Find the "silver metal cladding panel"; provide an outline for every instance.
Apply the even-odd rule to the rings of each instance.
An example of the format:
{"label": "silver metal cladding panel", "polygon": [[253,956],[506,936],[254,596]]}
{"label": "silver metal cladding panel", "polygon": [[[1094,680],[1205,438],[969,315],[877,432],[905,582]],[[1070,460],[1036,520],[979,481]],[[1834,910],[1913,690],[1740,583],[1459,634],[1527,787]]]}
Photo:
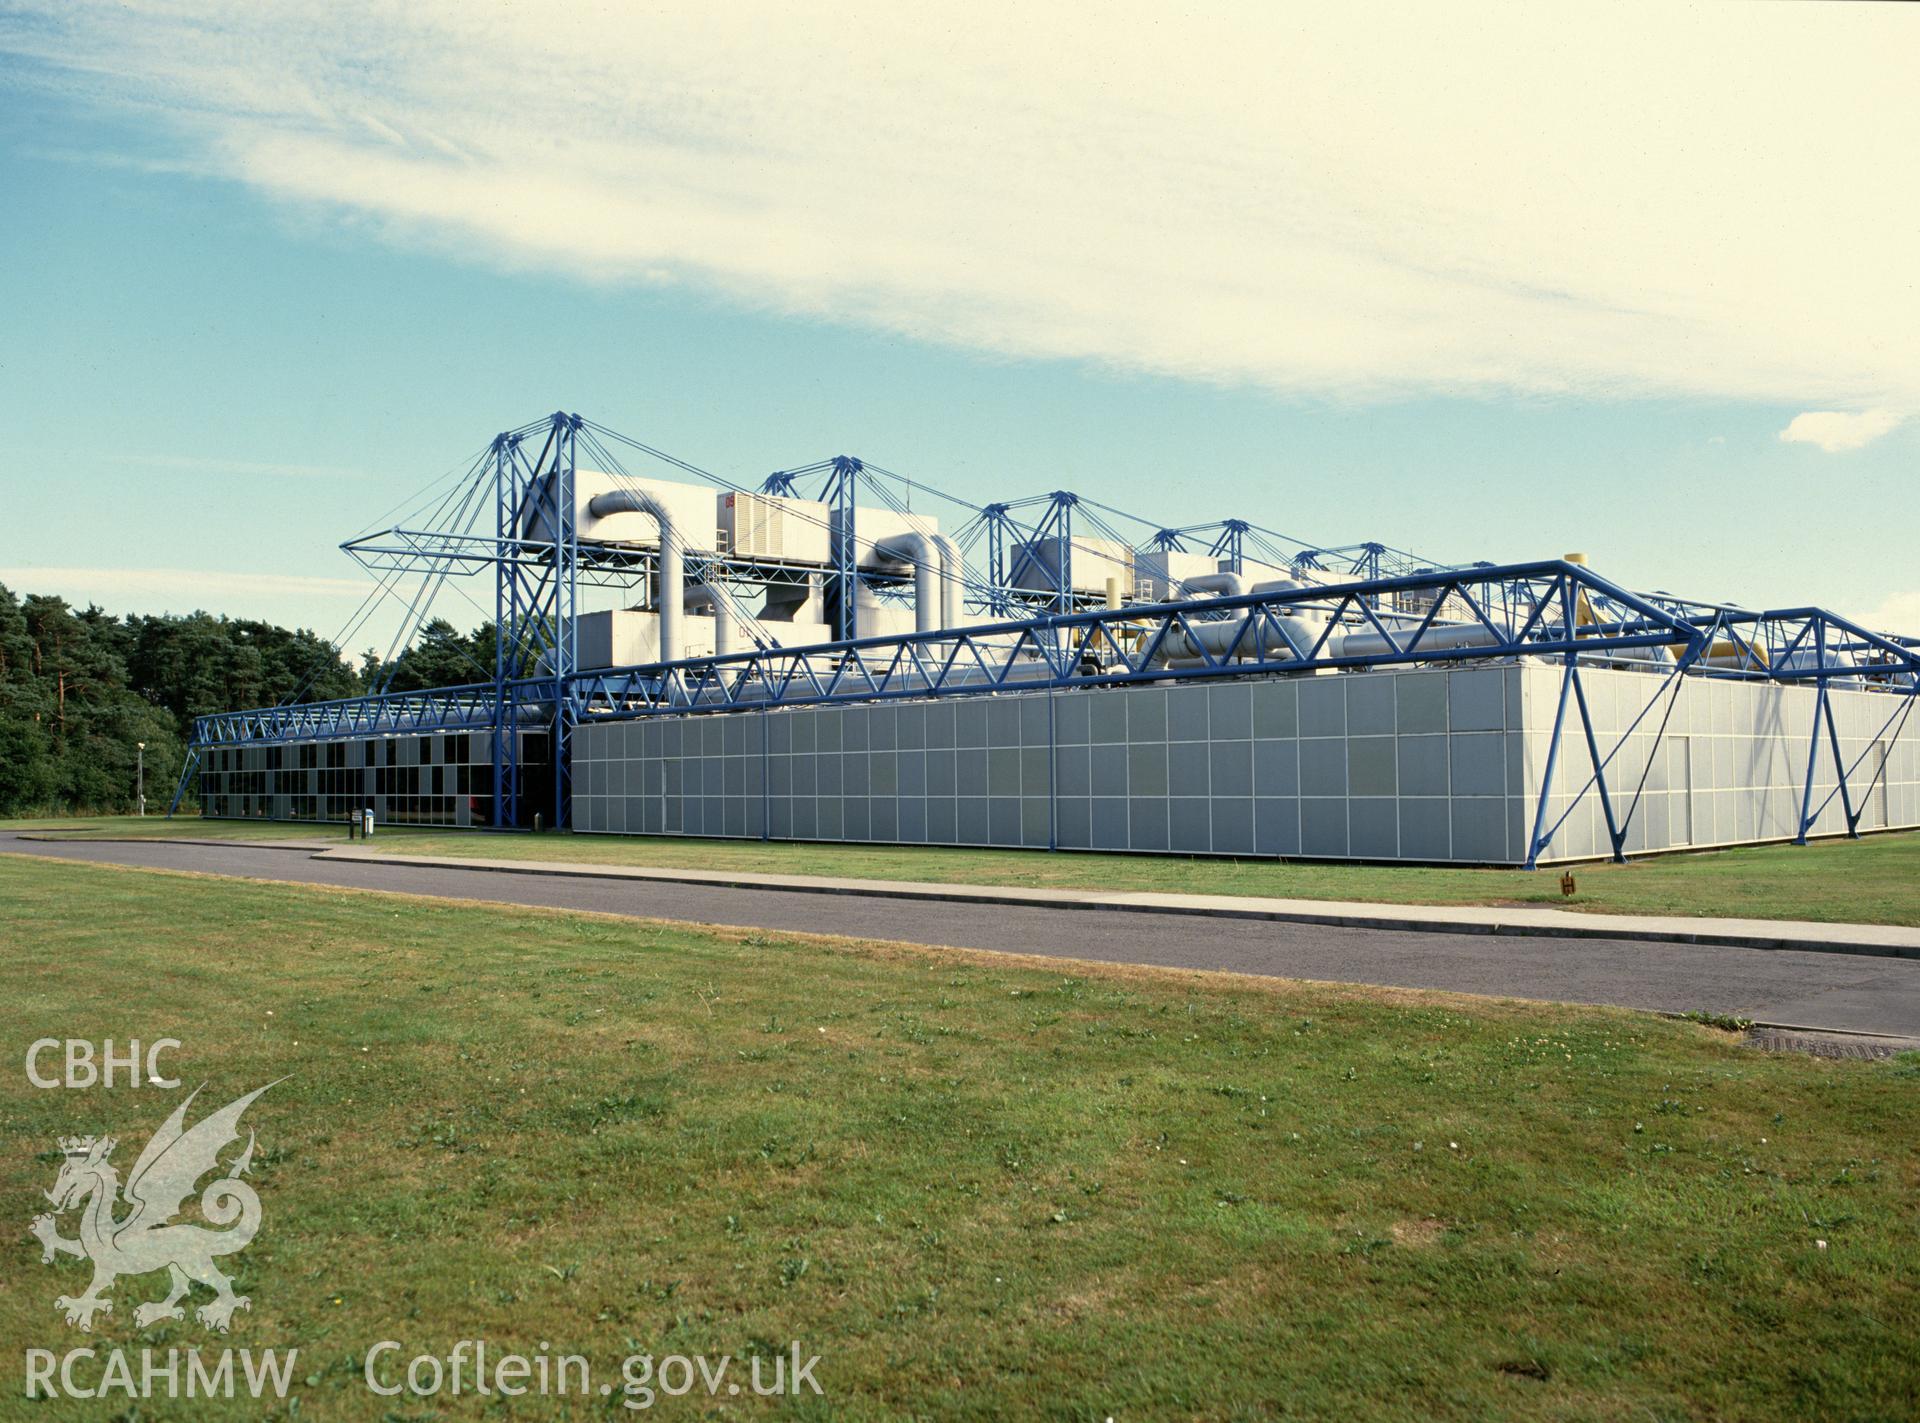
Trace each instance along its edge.
{"label": "silver metal cladding panel", "polygon": [[[1624,825],[1627,854],[1783,840],[1798,834],[1818,693],[1810,686],[1684,677],[1677,687],[1667,678],[1638,671],[1590,668],[1580,675],[1604,758],[1616,825]],[[1835,730],[1863,831],[1920,824],[1920,717],[1902,714],[1905,698],[1837,687],[1829,692]],[[1552,832],[1542,863],[1610,854],[1611,843],[1576,708],[1571,705],[1546,802],[1545,826]],[[1532,805],[1543,780],[1562,674],[1556,666],[1519,668],[1525,687],[1521,774],[1529,800],[1527,836],[1532,832]],[[1830,743],[1823,732],[1814,761],[1811,836],[1844,834],[1847,825]]]}

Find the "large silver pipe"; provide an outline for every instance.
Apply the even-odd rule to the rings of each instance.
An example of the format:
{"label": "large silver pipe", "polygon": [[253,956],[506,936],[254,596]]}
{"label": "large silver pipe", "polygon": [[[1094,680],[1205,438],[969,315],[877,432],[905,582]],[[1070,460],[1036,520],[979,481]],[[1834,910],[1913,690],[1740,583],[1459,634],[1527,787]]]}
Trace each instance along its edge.
{"label": "large silver pipe", "polygon": [[[1263,619],[1243,636],[1245,617],[1237,616],[1220,621],[1197,624],[1185,631],[1170,628],[1157,649],[1154,661],[1172,663],[1202,657],[1203,652],[1217,658],[1232,649],[1235,657],[1258,655],[1275,651],[1289,651],[1300,657],[1312,652],[1326,626],[1323,619],[1283,615],[1273,619]],[[1321,655],[1338,655],[1337,638],[1332,638]]]}
{"label": "large silver pipe", "polygon": [[685,609],[690,612],[702,609],[710,610],[715,620],[714,639],[715,656],[722,656],[734,651],[733,620],[727,608],[725,599],[716,588],[707,584],[694,584],[687,588],[684,601]]}
{"label": "large silver pipe", "polygon": [[1193,576],[1181,581],[1177,589],[1177,597],[1182,599],[1200,596],[1240,596],[1249,591],[1246,580],[1241,574],[1228,571]]}
{"label": "large silver pipe", "polygon": [[873,589],[863,582],[856,585],[852,629],[852,636],[856,638],[880,635],[880,616],[885,606]]}
{"label": "large silver pipe", "polygon": [[[1238,617],[1195,625],[1185,632],[1170,631],[1161,644],[1155,661],[1177,663],[1201,657],[1202,650],[1216,658],[1232,648],[1235,656],[1249,656],[1261,652],[1288,650],[1304,656],[1318,644],[1326,626],[1324,617],[1283,613],[1241,636],[1245,618]],[[1478,624],[1447,624],[1431,626],[1419,637],[1419,652],[1492,645],[1498,640],[1486,627]],[[1385,636],[1375,631],[1335,632],[1328,637],[1319,654],[1326,657],[1361,657],[1393,655],[1395,649]],[[1413,639],[1414,628],[1398,629],[1396,639],[1402,649]]]}
{"label": "large silver pipe", "polygon": [[907,531],[877,540],[873,548],[877,556],[895,561],[913,563],[915,571],[915,629],[917,633],[930,633],[938,630],[941,625],[941,597],[945,557],[932,536],[916,531]]}
{"label": "large silver pipe", "polygon": [[[1485,626],[1478,623],[1452,623],[1431,625],[1419,636],[1418,649],[1422,651],[1493,645],[1499,639]],[[1374,656],[1391,654],[1395,650],[1383,634],[1371,631],[1346,633],[1339,650],[1342,656]],[[1413,639],[1415,628],[1395,629],[1395,640],[1403,647]]]}
{"label": "large silver pipe", "polygon": [[666,508],[644,490],[622,489],[595,496],[588,504],[588,515],[596,519],[627,512],[645,513],[656,519],[659,528],[658,575],[659,661],[676,662],[684,658],[684,641],[681,627],[682,609],[686,594],[684,547],[682,536]]}
{"label": "large silver pipe", "polygon": [[[1274,619],[1263,619],[1242,637],[1245,615],[1236,615],[1224,620],[1193,625],[1188,631],[1170,630],[1157,649],[1154,661],[1178,666],[1202,660],[1203,653],[1217,657],[1233,649],[1234,656],[1257,656],[1280,650],[1304,657],[1317,645],[1327,622],[1320,611],[1302,608],[1295,612],[1282,612]],[[1249,587],[1246,577],[1229,570],[1182,579],[1177,590],[1178,597],[1236,597],[1252,592],[1285,592],[1299,586],[1291,580],[1276,580]],[[1333,647],[1323,648],[1323,655],[1332,655]]]}
{"label": "large silver pipe", "polygon": [[961,625],[964,617],[964,587],[965,573],[964,556],[956,542],[945,534],[935,534],[933,540],[942,553],[940,625],[945,629],[952,629]]}

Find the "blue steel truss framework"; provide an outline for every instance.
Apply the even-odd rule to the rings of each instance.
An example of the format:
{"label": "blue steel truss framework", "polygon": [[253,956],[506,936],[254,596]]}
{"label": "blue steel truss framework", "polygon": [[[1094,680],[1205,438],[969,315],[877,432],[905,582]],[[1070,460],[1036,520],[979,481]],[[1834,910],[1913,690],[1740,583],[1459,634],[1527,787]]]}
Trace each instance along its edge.
{"label": "blue steel truss framework", "polygon": [[[1886,636],[1816,607],[1760,612],[1630,591],[1567,561],[1434,569],[1380,543],[1319,550],[1238,520],[1156,532],[1150,542],[1165,549],[1204,544],[1221,559],[1345,572],[1352,581],[1285,591],[1110,609],[1086,606],[1074,592],[1066,556],[1044,587],[1012,565],[1015,548],[1051,539],[1070,550],[1082,525],[1112,539],[1126,514],[1066,492],[974,508],[966,544],[986,543],[987,577],[967,579],[970,604],[1003,620],[933,633],[840,640],[809,647],[773,646],[652,666],[579,670],[574,618],[582,582],[643,583],[653,561],[643,554],[606,555],[579,542],[573,485],[583,443],[599,467],[629,478],[613,446],[624,446],[731,489],[728,482],[575,415],[562,413],[496,437],[479,467],[494,504],[492,537],[463,528],[389,529],[342,545],[373,571],[424,573],[413,616],[451,579],[492,572],[497,653],[490,682],[223,713],[198,719],[175,808],[204,748],[485,728],[495,733],[495,824],[516,825],[523,809],[518,731],[550,731],[554,826],[568,823],[571,733],[581,722],[883,699],[940,697],[1142,682],[1309,673],[1363,667],[1547,659],[1563,670],[1528,846],[1530,868],[1585,795],[1597,797],[1615,859],[1621,859],[1648,777],[1621,774],[1621,751],[1643,726],[1663,735],[1685,676],[1813,683],[1817,693],[1796,837],[1801,842],[1837,796],[1849,834],[1857,834],[1863,807],[1852,792],[1863,758],[1845,761],[1828,694],[1836,686],[1889,694],[1884,732],[1900,735],[1920,694],[1920,640]],[[890,481],[909,491],[926,487],[844,455],[770,476],[763,491],[798,496],[815,475],[827,505],[849,520],[858,494]],[[1605,748],[1589,709],[1582,668],[1631,667],[1646,674],[1648,699],[1627,729]],[[1550,818],[1550,794],[1561,755],[1582,753],[1587,776],[1565,810]],[[774,579],[791,572],[716,556],[694,562],[709,574]],[[839,581],[844,611],[860,578],[849,539],[828,575]],[[1816,800],[1822,756],[1831,762],[1835,785]],[[1044,505],[1031,524],[1013,511]]]}
{"label": "blue steel truss framework", "polygon": [[1235,517],[1211,523],[1156,530],[1149,546],[1165,550],[1201,551],[1213,555],[1234,572],[1243,572],[1250,563],[1289,568],[1299,572],[1330,572],[1367,580],[1435,571],[1434,561],[1373,541],[1336,547],[1319,547]]}

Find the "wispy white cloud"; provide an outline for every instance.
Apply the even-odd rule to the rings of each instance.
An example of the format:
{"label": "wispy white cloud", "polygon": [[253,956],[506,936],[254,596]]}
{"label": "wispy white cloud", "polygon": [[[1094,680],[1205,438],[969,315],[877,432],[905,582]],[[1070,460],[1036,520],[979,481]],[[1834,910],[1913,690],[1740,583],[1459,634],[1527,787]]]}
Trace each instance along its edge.
{"label": "wispy white cloud", "polygon": [[983,3],[606,7],[477,7],[448,0],[292,8],[203,0],[160,8],[28,2],[0,41],[65,86],[170,123],[183,155],[274,197],[369,223],[392,240],[612,283],[681,282],[763,308],[826,317],[990,353],[1050,357],[1348,398],[1436,391],[1696,394],[1852,408],[1920,409],[1920,286],[1910,280],[1911,193],[1897,180],[1920,110],[1902,7],[1345,6],[1175,10],[1143,1],[1095,10]]}
{"label": "wispy white cloud", "polygon": [[1904,416],[1884,408],[1859,412],[1809,411],[1796,415],[1777,437],[1783,442],[1812,444],[1829,453],[1856,450],[1886,435],[1901,424]]}
{"label": "wispy white cloud", "polygon": [[16,150],[24,158],[89,167],[126,170],[159,175],[181,175],[199,177],[220,176],[205,163],[153,158],[107,150],[87,150],[26,144]]}
{"label": "wispy white cloud", "polygon": [[245,461],[199,457],[152,454],[116,454],[105,457],[111,462],[164,470],[238,476],[299,479],[355,479],[363,477],[361,471],[342,467],[259,461]]}

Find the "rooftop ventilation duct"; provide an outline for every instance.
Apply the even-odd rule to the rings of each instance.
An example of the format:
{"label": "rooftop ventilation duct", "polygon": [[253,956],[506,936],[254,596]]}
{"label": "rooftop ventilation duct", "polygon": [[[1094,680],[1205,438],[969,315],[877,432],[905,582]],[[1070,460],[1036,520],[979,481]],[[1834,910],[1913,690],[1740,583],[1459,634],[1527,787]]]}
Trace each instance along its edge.
{"label": "rooftop ventilation duct", "polygon": [[588,504],[589,514],[596,519],[627,512],[647,513],[657,521],[659,531],[657,607],[659,619],[660,659],[663,663],[678,662],[684,657],[684,641],[681,624],[682,611],[687,595],[683,539],[678,525],[663,503],[644,489],[622,489],[595,496]]}
{"label": "rooftop ventilation duct", "polygon": [[915,632],[922,634],[938,631],[942,624],[942,589],[948,579],[946,555],[937,536],[916,530],[891,534],[875,542],[874,551],[879,557],[893,561],[911,563],[914,567]]}
{"label": "rooftop ventilation duct", "polygon": [[714,638],[714,655],[725,656],[734,650],[733,619],[719,590],[708,584],[696,584],[688,587],[685,594],[684,605],[687,611],[709,610],[715,619]]}

